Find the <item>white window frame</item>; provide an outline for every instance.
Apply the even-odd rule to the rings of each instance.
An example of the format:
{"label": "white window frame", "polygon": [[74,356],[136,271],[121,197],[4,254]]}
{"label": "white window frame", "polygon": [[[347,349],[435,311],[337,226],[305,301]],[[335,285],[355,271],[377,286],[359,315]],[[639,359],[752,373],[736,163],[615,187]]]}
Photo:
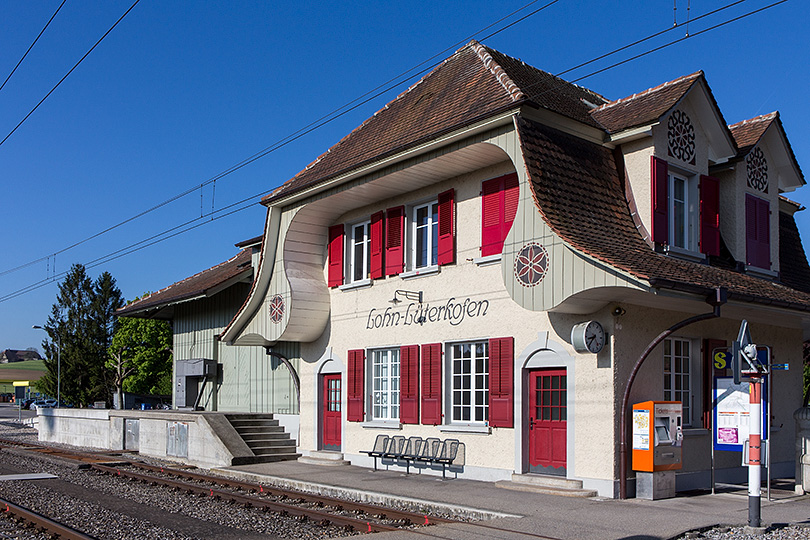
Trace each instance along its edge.
{"label": "white window frame", "polygon": [[[698,240],[697,236],[699,229],[698,221],[699,217],[699,198],[697,182],[697,175],[683,172],[670,170],[668,174],[668,194],[669,246],[671,250],[683,252],[697,252]],[[682,181],[684,186],[684,196],[682,201],[683,207],[682,212],[676,212],[675,186],[677,181]],[[676,214],[681,214],[684,224],[684,231],[680,238],[676,234]]]}
{"label": "white window frame", "polygon": [[[446,344],[447,372],[449,377],[448,392],[449,392],[447,417],[450,425],[478,425],[482,426],[488,424],[489,400],[489,341],[485,339],[467,341],[451,342]],[[469,366],[465,366],[463,356],[457,357],[458,352],[463,353],[463,347],[470,347],[471,351],[469,362]],[[477,345],[481,345],[483,350],[481,371],[476,360],[479,355],[475,351]],[[466,376],[469,384],[465,385]]]}
{"label": "white window frame", "polygon": [[[347,248],[348,283],[356,283],[368,281],[370,277],[370,221],[364,221],[351,224],[349,227],[349,234],[347,235],[348,249]],[[363,226],[363,238],[359,240],[356,236],[356,229]],[[355,249],[360,245],[362,250],[361,260],[357,260]],[[358,270],[359,263],[362,277],[358,278],[355,277],[355,271]]]}
{"label": "white window frame", "polygon": [[[408,261],[409,269],[413,271],[429,269],[437,267],[438,241],[438,198],[433,200],[412,206],[409,213],[410,221],[409,226]],[[417,265],[417,243],[418,229],[427,227],[429,233],[427,236],[427,256],[428,260],[426,264]],[[428,210],[428,224],[422,226],[418,225],[417,215],[418,211],[425,208]],[[435,206],[435,219],[432,210]]]}
{"label": "white window frame", "polygon": [[371,411],[371,420],[378,422],[400,422],[400,382],[401,364],[399,347],[389,347],[391,348],[372,349],[368,351],[369,365],[370,402],[368,410]]}
{"label": "white window frame", "polygon": [[[694,378],[699,374],[694,365],[694,359],[700,351],[696,349],[693,340],[681,337],[671,337],[664,340],[662,353],[663,401],[680,401],[683,405],[683,413],[682,420],[684,426],[693,426],[692,419],[696,397],[694,390],[696,387]],[[684,344],[689,349],[684,353]]]}

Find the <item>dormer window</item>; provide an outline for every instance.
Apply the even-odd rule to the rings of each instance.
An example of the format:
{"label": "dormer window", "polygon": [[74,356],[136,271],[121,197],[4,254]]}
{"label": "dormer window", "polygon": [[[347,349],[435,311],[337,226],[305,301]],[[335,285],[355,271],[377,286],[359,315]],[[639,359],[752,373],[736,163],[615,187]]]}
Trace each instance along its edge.
{"label": "dormer window", "polygon": [[653,156],[651,160],[652,200],[652,239],[655,244],[667,250],[685,254],[698,252],[709,255],[719,255],[720,249],[719,216],[719,181],[715,178],[701,175],[699,183],[697,175],[691,175],[670,167],[667,161]]}
{"label": "dormer window", "polygon": [[690,199],[689,179],[682,175],[674,174],[669,174],[669,185],[672,195],[669,202],[670,206],[670,218],[671,224],[669,238],[670,245],[679,248],[689,250],[694,250],[691,239],[693,227],[692,224],[693,218],[692,206]]}

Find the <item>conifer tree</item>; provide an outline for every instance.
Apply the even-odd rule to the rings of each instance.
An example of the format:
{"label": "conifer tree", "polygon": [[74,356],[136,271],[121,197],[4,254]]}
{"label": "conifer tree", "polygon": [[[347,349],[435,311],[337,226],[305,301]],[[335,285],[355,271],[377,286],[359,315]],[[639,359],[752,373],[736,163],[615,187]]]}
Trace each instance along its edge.
{"label": "conifer tree", "polygon": [[106,367],[107,350],[111,342],[115,327],[114,311],[123,305],[122,295],[111,275],[105,271],[94,283],[89,277],[84,266],[75,263],[59,286],[59,292],[45,327],[50,339],[44,343],[46,373],[37,384],[38,390],[56,398],[57,393],[59,345],[61,344],[61,398],[63,402],[82,406],[95,401],[111,401],[111,386]]}

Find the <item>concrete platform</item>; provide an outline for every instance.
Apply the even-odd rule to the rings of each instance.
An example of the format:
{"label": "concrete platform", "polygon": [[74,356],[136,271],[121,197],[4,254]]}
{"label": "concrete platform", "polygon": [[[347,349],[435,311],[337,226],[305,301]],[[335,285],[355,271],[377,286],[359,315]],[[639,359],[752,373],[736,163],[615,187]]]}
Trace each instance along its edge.
{"label": "concrete platform", "polygon": [[[299,462],[279,462],[221,468],[216,471],[258,483],[276,483],[310,491],[334,495],[341,494],[368,501],[383,502],[390,500],[404,501],[414,508],[435,509],[484,520],[480,522],[430,526],[430,536],[435,538],[477,540],[536,538],[540,535],[566,540],[668,540],[688,531],[718,525],[743,525],[747,523],[748,501],[745,491],[731,490],[714,495],[700,494],[656,501],[633,499],[623,501],[590,497],[567,497],[531,492],[502,489],[491,483],[460,479],[443,480],[437,476],[361,468],[356,466],[322,467]],[[789,491],[773,490],[774,501],[762,500],[762,520],[767,525],[778,523],[810,523],[810,496],[797,496]],[[374,540],[416,539],[421,533],[400,531],[374,534]]]}

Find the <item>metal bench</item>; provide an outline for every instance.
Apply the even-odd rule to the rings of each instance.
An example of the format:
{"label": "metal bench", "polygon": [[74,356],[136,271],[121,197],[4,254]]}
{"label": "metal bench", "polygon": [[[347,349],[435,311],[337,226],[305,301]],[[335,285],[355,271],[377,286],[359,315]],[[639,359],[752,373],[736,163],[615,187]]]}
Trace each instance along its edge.
{"label": "metal bench", "polygon": [[465,461],[465,445],[456,439],[441,440],[437,438],[431,438],[423,439],[417,436],[406,438],[402,436],[377,435],[373,450],[363,452],[374,458],[374,470],[377,471],[377,458],[386,458],[398,461],[405,461],[407,475],[412,463],[423,463],[427,465],[442,465],[442,479],[446,479],[446,469],[463,468]]}
{"label": "metal bench", "polygon": [[377,458],[382,458],[387,450],[390,443],[390,439],[388,435],[383,435],[381,434],[376,437],[373,449],[369,451],[363,451],[369,455],[369,456],[374,458],[374,470],[377,471]]}
{"label": "metal bench", "polygon": [[422,438],[417,436],[413,436],[408,439],[405,449],[399,457],[406,462],[406,474],[409,474],[410,463],[416,460],[420,453],[424,442]]}

